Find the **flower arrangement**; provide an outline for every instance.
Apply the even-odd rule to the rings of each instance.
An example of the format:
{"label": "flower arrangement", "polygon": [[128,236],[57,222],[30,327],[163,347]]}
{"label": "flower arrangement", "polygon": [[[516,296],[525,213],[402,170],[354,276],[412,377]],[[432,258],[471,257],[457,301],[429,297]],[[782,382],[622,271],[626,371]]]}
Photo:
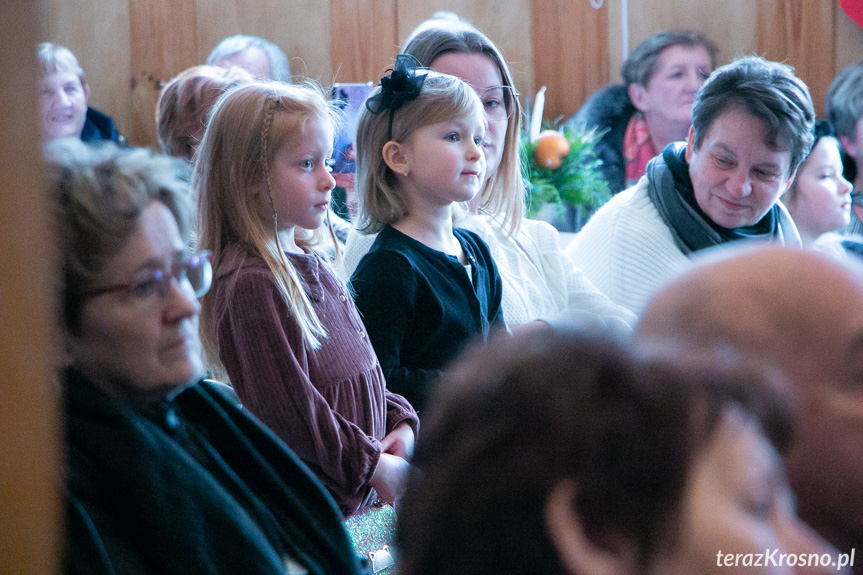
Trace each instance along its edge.
{"label": "flower arrangement", "polygon": [[559,119],[552,123],[541,121],[545,87],[537,95],[532,113],[525,113],[525,125],[530,128],[522,130],[521,153],[528,203],[528,215],[533,218],[546,204],[556,204],[559,212],[569,207],[582,211],[591,212],[606,202],[612,195],[599,169],[601,162],[596,155],[593,146],[602,134],[592,130],[575,130],[567,126],[561,126]]}

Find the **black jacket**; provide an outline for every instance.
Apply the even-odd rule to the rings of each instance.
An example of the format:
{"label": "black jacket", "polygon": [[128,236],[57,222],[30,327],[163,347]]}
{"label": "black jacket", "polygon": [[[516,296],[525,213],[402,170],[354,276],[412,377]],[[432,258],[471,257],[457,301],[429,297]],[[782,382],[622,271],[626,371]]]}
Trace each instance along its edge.
{"label": "black jacket", "polygon": [[66,573],[107,574],[221,574],[284,574],[286,556],[312,573],[362,573],[334,501],[299,459],[266,428],[223,396],[211,383],[199,382],[146,413],[137,412],[71,371],[67,374],[64,396],[67,454],[67,545],[64,564]]}
{"label": "black jacket", "polygon": [[81,135],[81,140],[85,142],[108,141],[112,141],[120,145],[126,145],[126,140],[116,129],[113,119],[105,114],[91,107],[88,107],[84,126]]}
{"label": "black jacket", "polygon": [[574,129],[595,129],[605,132],[594,147],[597,156],[603,162],[600,169],[613,195],[626,188],[626,167],[623,155],[623,142],[628,122],[636,110],[628,95],[627,87],[623,84],[611,84],[594,92],[574,116],[566,122]]}

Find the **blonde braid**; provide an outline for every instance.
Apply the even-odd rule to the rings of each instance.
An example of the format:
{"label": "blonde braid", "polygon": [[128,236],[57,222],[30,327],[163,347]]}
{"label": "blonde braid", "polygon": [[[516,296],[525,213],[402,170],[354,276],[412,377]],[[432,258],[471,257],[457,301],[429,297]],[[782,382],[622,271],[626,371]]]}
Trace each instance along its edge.
{"label": "blonde braid", "polygon": [[273,221],[277,244],[281,252],[281,246],[278,237],[278,216],[270,184],[269,161],[269,135],[274,118],[275,111],[278,106],[279,99],[275,93],[267,97],[265,103],[266,109],[264,117],[262,132],[261,153],[260,161],[263,169],[266,189],[271,205],[273,212]]}

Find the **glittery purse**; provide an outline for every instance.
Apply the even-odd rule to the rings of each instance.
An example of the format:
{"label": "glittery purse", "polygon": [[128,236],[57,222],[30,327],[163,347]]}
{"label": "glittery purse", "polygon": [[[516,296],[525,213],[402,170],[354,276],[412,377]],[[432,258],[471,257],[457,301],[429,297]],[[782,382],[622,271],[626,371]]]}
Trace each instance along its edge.
{"label": "glittery purse", "polygon": [[396,512],[392,506],[379,500],[374,503],[359,510],[348,517],[344,523],[346,528],[350,535],[355,551],[370,563],[371,569],[374,574],[390,575],[395,573],[395,559],[392,544],[395,538],[396,524]]}

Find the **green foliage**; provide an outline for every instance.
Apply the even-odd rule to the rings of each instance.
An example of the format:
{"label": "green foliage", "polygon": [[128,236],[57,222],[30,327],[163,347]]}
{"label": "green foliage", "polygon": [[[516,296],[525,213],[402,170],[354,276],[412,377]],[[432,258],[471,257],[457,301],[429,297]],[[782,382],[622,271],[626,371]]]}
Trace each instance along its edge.
{"label": "green foliage", "polygon": [[[527,192],[528,216],[533,217],[544,204],[553,203],[580,206],[590,209],[596,209],[610,199],[611,193],[599,170],[601,164],[592,147],[602,134],[595,131],[577,131],[565,126],[558,129],[570,143],[570,153],[562,158],[562,165],[554,170],[538,164],[534,157],[536,142],[530,142],[527,130],[522,130],[521,150],[523,175]],[[547,125],[545,129],[556,129]]]}

